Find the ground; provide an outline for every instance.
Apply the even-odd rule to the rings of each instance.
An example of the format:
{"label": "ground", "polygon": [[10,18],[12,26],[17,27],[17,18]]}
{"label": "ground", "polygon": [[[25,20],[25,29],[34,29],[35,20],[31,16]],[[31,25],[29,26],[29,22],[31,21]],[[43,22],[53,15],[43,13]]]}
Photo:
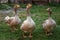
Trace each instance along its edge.
{"label": "ground", "polygon": [[[19,27],[21,26],[17,26],[19,30],[15,32],[11,32],[9,28],[9,25],[8,27],[4,21],[1,21],[0,24],[0,40],[60,40],[60,7],[50,6],[43,6],[37,5],[33,5],[31,9],[31,14],[32,18],[35,22],[36,23],[36,27],[33,33],[33,38],[32,39],[28,38],[23,39],[22,34],[22,32]],[[57,25],[57,27],[55,28],[52,36],[46,36],[46,34],[45,34],[43,29],[42,24],[44,21],[44,20],[48,18],[48,14],[46,10],[48,7],[51,7],[52,11],[52,18],[56,21]],[[20,12],[19,13],[19,17],[21,18],[22,22],[26,19],[26,12],[24,11]],[[22,6],[22,5],[21,4],[21,6]]]}

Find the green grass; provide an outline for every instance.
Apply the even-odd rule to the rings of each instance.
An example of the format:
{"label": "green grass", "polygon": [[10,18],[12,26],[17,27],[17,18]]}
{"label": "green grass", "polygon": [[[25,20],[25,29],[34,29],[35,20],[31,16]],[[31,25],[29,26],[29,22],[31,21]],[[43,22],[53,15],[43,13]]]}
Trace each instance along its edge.
{"label": "green grass", "polygon": [[0,10],[12,8],[8,5],[6,4],[0,4]]}
{"label": "green grass", "polygon": [[[42,24],[44,21],[45,20],[48,18],[48,14],[46,10],[49,6],[45,6],[33,5],[31,9],[31,14],[32,18],[35,22],[36,24],[36,28],[33,33],[33,38],[31,39],[27,38],[23,39],[22,34],[22,32],[19,28],[19,30],[15,32],[11,32],[9,29],[9,26],[5,25],[7,24],[3,22],[5,21],[1,22],[0,23],[0,40],[19,40],[17,39],[24,40],[60,40],[60,7],[55,7],[51,6],[53,7],[50,6],[53,12],[52,17],[56,22],[57,24],[57,26],[54,30],[54,32],[52,36],[46,36],[46,35],[43,30],[42,25]],[[23,16],[20,16],[20,17],[23,22],[26,18],[26,12],[24,11],[25,12],[21,12],[18,14]],[[23,7],[22,4],[21,6]],[[18,25],[18,27],[19,27],[19,26]]]}

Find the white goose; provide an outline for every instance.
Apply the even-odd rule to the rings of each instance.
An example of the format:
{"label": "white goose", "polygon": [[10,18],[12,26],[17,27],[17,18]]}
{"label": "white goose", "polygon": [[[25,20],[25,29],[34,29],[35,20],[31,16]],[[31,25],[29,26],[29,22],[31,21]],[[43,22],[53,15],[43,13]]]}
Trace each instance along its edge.
{"label": "white goose", "polygon": [[56,27],[56,23],[51,17],[51,15],[52,13],[50,8],[48,8],[47,11],[49,12],[49,16],[47,20],[44,21],[43,26],[44,29],[47,35],[52,35],[52,32],[55,27]]}
{"label": "white goose", "polygon": [[23,35],[24,38],[28,36],[25,36],[24,33],[30,32],[28,33],[30,33],[29,36],[31,39],[32,35],[32,31],[33,31],[35,27],[35,23],[32,19],[30,15],[29,11],[32,5],[30,4],[28,4],[26,9],[27,13],[27,18],[22,24],[20,28],[23,32]]}
{"label": "white goose", "polygon": [[20,6],[16,4],[14,7],[15,15],[12,17],[8,17],[10,16],[5,17],[5,20],[10,27],[12,31],[16,30],[16,26],[21,23],[21,20],[18,16],[17,10],[19,7]]}

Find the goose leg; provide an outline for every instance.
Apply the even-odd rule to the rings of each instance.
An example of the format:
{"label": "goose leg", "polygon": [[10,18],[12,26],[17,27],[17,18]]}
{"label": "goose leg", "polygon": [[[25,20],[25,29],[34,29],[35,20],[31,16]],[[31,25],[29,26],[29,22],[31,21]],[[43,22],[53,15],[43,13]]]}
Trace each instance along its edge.
{"label": "goose leg", "polygon": [[46,34],[47,36],[48,34],[48,33],[46,29],[44,29],[44,30]]}
{"label": "goose leg", "polygon": [[51,35],[52,35],[52,30],[50,29],[50,30],[46,32],[48,32],[48,36]]}
{"label": "goose leg", "polygon": [[23,37],[26,38],[27,36],[26,37],[24,31],[23,33]]}
{"label": "goose leg", "polygon": [[52,29],[49,34],[52,35],[53,34],[52,31]]}
{"label": "goose leg", "polygon": [[14,26],[13,25],[10,29],[13,33],[15,30],[14,31]]}
{"label": "goose leg", "polygon": [[51,30],[47,30],[46,32],[48,37],[49,36],[51,32],[49,31]]}
{"label": "goose leg", "polygon": [[50,29],[47,28],[45,31],[46,31],[46,35],[49,36],[50,34]]}
{"label": "goose leg", "polygon": [[51,35],[54,33],[50,32],[50,36]]}
{"label": "goose leg", "polygon": [[30,38],[32,38],[32,32],[30,32],[29,37]]}
{"label": "goose leg", "polygon": [[14,30],[18,30],[16,26],[14,29]]}
{"label": "goose leg", "polygon": [[12,28],[10,26],[10,31],[12,31]]}
{"label": "goose leg", "polygon": [[47,32],[47,28],[44,28],[44,31],[46,35],[48,35]]}
{"label": "goose leg", "polygon": [[51,27],[50,34],[51,35],[53,35],[53,27]]}
{"label": "goose leg", "polygon": [[52,35],[52,32],[50,31],[48,32],[47,30],[47,34],[48,36]]}
{"label": "goose leg", "polygon": [[46,35],[47,35],[48,37],[50,32],[47,31],[49,30],[45,30]]}

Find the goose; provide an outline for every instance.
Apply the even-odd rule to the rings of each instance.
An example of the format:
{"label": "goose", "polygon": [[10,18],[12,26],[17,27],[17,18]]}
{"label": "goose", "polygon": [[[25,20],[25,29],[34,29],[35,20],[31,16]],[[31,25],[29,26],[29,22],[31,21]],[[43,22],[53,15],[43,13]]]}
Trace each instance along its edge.
{"label": "goose", "polygon": [[5,20],[10,27],[12,32],[15,30],[17,30],[17,27],[15,27],[19,24],[21,24],[21,20],[18,15],[17,10],[19,7],[20,6],[16,4],[14,7],[14,12],[15,12],[14,16],[11,17],[7,16],[6,15]]}
{"label": "goose", "polygon": [[24,35],[25,33],[29,32],[29,38],[32,38],[32,33],[35,28],[35,23],[31,17],[31,16],[29,12],[30,9],[32,5],[30,4],[29,3],[26,7],[27,14],[27,18],[22,24],[20,28],[23,32],[23,37],[26,38],[28,36]]}
{"label": "goose", "polygon": [[49,14],[49,15],[48,19],[45,20],[43,24],[43,27],[47,35],[52,35],[52,32],[55,27],[56,27],[56,23],[55,20],[53,20],[51,16],[52,12],[50,8],[47,9],[47,10]]}

